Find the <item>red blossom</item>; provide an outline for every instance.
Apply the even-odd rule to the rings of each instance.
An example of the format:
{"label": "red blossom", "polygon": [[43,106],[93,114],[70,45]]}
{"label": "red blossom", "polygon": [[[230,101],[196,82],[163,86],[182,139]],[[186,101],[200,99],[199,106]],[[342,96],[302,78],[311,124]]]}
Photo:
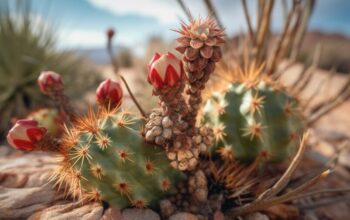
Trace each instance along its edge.
{"label": "red blossom", "polygon": [[41,73],[37,81],[39,85],[41,91],[45,94],[49,94],[54,91],[62,90],[63,88],[63,83],[60,75],[59,74],[52,71],[45,71]]}
{"label": "red blossom", "polygon": [[12,128],[8,133],[7,138],[8,143],[14,148],[19,150],[30,151],[35,149],[35,147],[36,143],[43,139],[43,138],[46,133],[46,129],[43,127],[39,127],[37,121],[29,119],[26,119],[22,120],[18,120]]}
{"label": "red blossom", "polygon": [[152,85],[157,89],[161,89],[161,88],[169,86],[172,87],[178,83],[182,78],[184,70],[183,69],[182,62],[178,59],[172,53],[168,52],[167,54],[162,55],[158,53],[156,53],[148,65],[148,73],[147,78],[148,82]]}
{"label": "red blossom", "polygon": [[122,101],[123,95],[122,89],[119,83],[109,79],[104,81],[99,85],[99,86],[96,91],[96,96],[97,102],[101,105],[108,106],[108,105],[112,108],[116,107],[120,105]]}

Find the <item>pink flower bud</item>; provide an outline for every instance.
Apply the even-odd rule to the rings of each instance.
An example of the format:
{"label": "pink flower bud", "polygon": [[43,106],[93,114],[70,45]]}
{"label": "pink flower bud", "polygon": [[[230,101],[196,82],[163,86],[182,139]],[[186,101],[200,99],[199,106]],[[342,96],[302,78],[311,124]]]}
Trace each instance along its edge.
{"label": "pink flower bud", "polygon": [[120,105],[122,101],[123,95],[122,89],[119,83],[113,81],[109,79],[104,81],[99,85],[99,86],[96,91],[96,96],[97,102],[101,105],[108,106],[109,104],[111,108],[112,108],[116,107]]}
{"label": "pink flower bud", "polygon": [[45,71],[41,73],[37,81],[40,87],[40,90],[45,94],[49,94],[54,91],[62,90],[63,88],[63,83],[60,75],[54,72],[50,71]]}
{"label": "pink flower bud", "polygon": [[43,139],[43,138],[46,133],[46,129],[43,127],[39,127],[37,121],[28,119],[23,119],[25,120],[18,120],[8,133],[7,138],[8,143],[14,148],[19,150],[30,151],[34,149],[36,143]]}
{"label": "pink flower bud", "polygon": [[148,65],[148,74],[147,79],[150,84],[157,89],[160,89],[166,86],[171,86],[169,87],[175,86],[177,82],[181,80],[183,75],[184,70],[183,69],[182,62],[178,59],[172,53],[168,52],[167,54],[163,55],[156,53]]}
{"label": "pink flower bud", "polygon": [[106,33],[109,40],[113,38],[115,33],[114,30],[115,29],[109,28]]}

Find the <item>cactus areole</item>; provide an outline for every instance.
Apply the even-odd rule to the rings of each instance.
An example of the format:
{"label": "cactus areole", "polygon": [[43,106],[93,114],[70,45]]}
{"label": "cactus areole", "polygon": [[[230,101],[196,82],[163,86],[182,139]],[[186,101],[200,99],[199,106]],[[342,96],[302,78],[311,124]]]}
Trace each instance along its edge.
{"label": "cactus areole", "polygon": [[283,89],[279,88],[264,80],[256,80],[251,81],[231,83],[223,92],[214,93],[210,99],[206,102],[204,109],[204,117],[206,122],[212,126],[217,140],[217,146],[212,148],[212,152],[218,153],[225,159],[229,159],[236,158],[245,161],[251,161],[261,154],[268,160],[272,162],[282,161],[296,152],[300,138],[304,130],[303,120],[298,107],[298,103],[296,99],[288,95]]}

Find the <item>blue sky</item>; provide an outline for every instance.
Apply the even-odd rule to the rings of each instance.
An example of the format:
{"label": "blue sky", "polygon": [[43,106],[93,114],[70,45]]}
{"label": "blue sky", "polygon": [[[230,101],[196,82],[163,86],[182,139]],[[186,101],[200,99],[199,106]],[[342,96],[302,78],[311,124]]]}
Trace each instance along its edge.
{"label": "blue sky", "polygon": [[[153,35],[158,35],[170,40],[176,37],[176,33],[170,30],[177,28],[179,19],[185,19],[185,15],[178,5],[176,0],[33,0],[35,11],[41,18],[44,21],[54,22],[60,34],[59,39],[59,46],[63,48],[90,48],[103,47],[105,43],[105,30],[110,27],[117,29],[117,42],[122,45],[140,47]],[[313,16],[310,23],[310,29],[315,29],[327,32],[335,32],[350,36],[350,0],[318,0]],[[237,33],[246,29],[245,23],[240,1],[226,0],[212,0],[217,8],[228,34],[232,34]],[[206,15],[205,7],[201,0],[185,0],[193,15]],[[280,5],[277,4],[273,18],[274,23],[273,26],[276,31],[281,26],[282,18]],[[256,0],[248,0],[251,12],[253,14]]]}

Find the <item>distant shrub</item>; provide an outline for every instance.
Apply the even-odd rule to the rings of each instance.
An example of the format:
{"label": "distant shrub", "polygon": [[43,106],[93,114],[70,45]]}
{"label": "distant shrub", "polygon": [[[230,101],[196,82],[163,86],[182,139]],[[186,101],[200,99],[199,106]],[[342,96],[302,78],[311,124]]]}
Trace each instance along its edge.
{"label": "distant shrub", "polygon": [[46,70],[52,70],[61,74],[66,85],[68,95],[76,99],[81,98],[83,93],[95,85],[98,79],[97,75],[89,63],[83,59],[68,51],[57,51],[55,48],[56,44],[55,33],[49,26],[49,24],[41,22],[38,17],[34,17],[31,11],[31,3],[29,0],[25,1],[16,1],[14,6],[13,1],[7,0],[2,0],[0,6],[0,91],[0,134],[8,128],[12,117],[23,117],[30,109],[50,104],[47,98],[43,98],[36,83],[37,78],[41,71]]}

